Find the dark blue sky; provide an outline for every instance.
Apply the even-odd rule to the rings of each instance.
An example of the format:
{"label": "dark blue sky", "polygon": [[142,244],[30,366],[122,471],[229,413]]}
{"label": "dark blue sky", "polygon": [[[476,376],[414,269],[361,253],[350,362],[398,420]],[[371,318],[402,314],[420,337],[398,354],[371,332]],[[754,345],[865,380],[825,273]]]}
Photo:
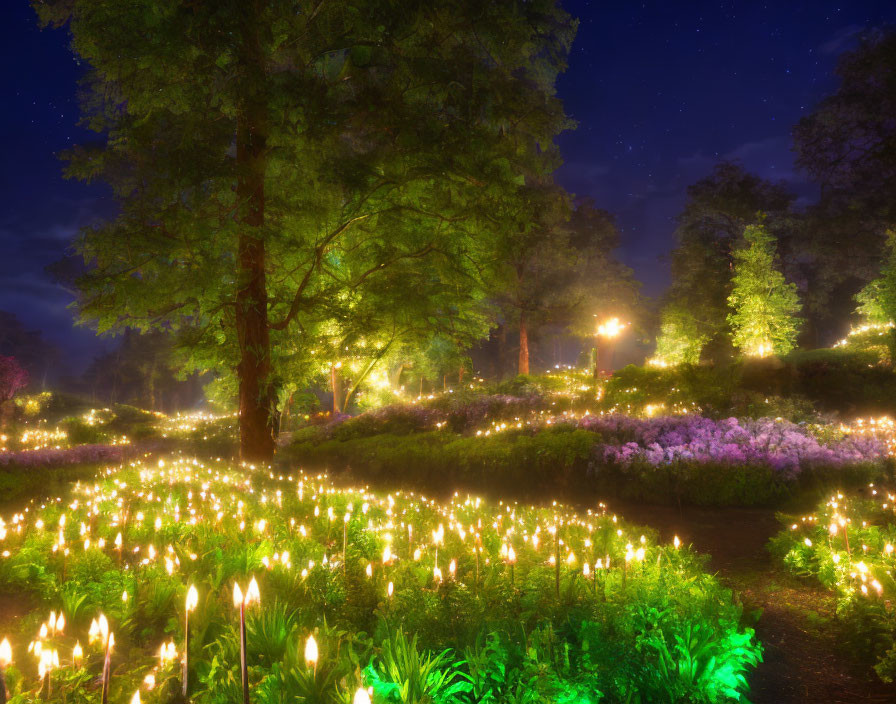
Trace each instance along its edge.
{"label": "dark blue sky", "polygon": [[[594,197],[598,205],[617,214],[623,230],[622,256],[644,282],[646,294],[658,295],[668,283],[667,268],[659,258],[673,246],[673,218],[683,205],[686,186],[707,174],[720,158],[736,159],[765,178],[787,181],[807,198],[813,190],[793,168],[788,131],[798,118],[835,85],[832,72],[837,56],[863,28],[896,22],[896,4],[890,0],[838,2],[649,2],[567,0],[564,6],[582,21],[567,71],[558,88],[579,128],[560,139],[566,161],[558,177],[571,192]],[[64,32],[38,29],[27,0],[5,0],[0,14],[3,60],[0,129],[5,138],[0,174],[0,307],[15,312],[30,326],[65,346],[73,364],[80,367],[98,348],[90,330],[73,330],[69,294],[51,282],[43,268],[58,257],[78,228],[109,208],[103,189],[64,180],[55,153],[84,137],[77,123],[76,85],[80,70],[68,50]]]}

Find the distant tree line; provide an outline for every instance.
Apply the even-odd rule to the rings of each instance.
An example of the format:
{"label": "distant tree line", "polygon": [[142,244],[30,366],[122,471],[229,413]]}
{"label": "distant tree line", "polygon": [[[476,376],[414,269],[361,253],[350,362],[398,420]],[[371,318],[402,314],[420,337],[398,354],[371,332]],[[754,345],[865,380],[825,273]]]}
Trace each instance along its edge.
{"label": "distant tree line", "polygon": [[[856,48],[842,55],[836,70],[840,85],[793,128],[793,146],[797,164],[819,188],[818,201],[802,208],[788,188],[762,179],[734,163],[719,163],[711,174],[689,188],[687,202],[677,221],[676,246],[671,254],[672,284],[661,307],[656,357],[657,363],[724,362],[738,353],[756,354],[758,337],[765,339],[773,353],[785,353],[797,343],[810,347],[827,345],[843,335],[851,317],[893,321],[896,311],[887,305],[886,270],[888,233],[896,223],[896,33],[891,28],[866,32]],[[766,326],[759,336],[744,333],[751,326]],[[763,251],[764,262],[757,268],[758,245]]]}

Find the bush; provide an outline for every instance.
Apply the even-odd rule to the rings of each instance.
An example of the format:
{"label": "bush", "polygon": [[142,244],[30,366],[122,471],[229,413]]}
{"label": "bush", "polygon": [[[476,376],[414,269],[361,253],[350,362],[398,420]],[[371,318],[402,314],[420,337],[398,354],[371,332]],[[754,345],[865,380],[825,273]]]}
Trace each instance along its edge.
{"label": "bush", "polygon": [[787,526],[770,543],[771,552],[793,573],[814,579],[836,594],[840,641],[852,651],[876,663],[875,669],[884,682],[896,682],[896,613],[892,607],[896,596],[896,581],[892,570],[896,540],[896,520],[893,513],[894,494],[872,485],[862,491],[838,492],[817,507],[813,515],[798,517],[781,516]]}
{"label": "bush", "polygon": [[307,465],[323,467],[347,467],[359,475],[373,479],[390,479],[396,481],[410,481],[428,487],[452,488],[460,484],[483,489],[525,490],[537,491],[561,489],[584,479],[597,436],[592,432],[565,427],[534,433],[509,431],[487,437],[465,437],[442,431],[404,435],[385,434],[354,438],[346,441],[296,442],[287,449],[289,456]]}
{"label": "bush", "polygon": [[487,436],[461,436],[444,430],[403,435],[386,434],[320,441],[316,436],[298,436],[284,453],[304,466],[339,470],[346,468],[359,477],[432,489],[453,489],[459,486],[481,490],[500,490],[530,497],[577,493],[670,503],[753,506],[775,505],[799,491],[828,485],[832,482],[857,483],[876,480],[889,475],[893,466],[883,459],[884,447],[877,439],[834,436],[822,443],[805,428],[767,420],[743,423],[688,417],[641,420],[617,416],[584,418],[578,427],[568,423],[532,430],[508,430]]}
{"label": "bush", "polygon": [[606,411],[642,413],[648,404],[664,404],[666,410],[696,410],[710,417],[742,416],[746,417],[779,416],[795,421],[812,420],[820,413],[836,413],[846,416],[896,414],[896,373],[873,352],[843,348],[794,351],[783,358],[750,359],[720,366],[702,365],[683,365],[666,369],[630,365],[616,372],[607,383],[600,408]]}

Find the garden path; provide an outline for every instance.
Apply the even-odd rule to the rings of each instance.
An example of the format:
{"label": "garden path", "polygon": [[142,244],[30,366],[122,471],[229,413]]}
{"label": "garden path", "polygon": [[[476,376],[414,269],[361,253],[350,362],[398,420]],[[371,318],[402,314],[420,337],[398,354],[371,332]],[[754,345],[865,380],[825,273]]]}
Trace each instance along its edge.
{"label": "garden path", "polygon": [[764,660],[751,679],[750,700],[756,704],[822,703],[827,704],[896,703],[896,687],[882,684],[873,671],[850,658],[832,625],[836,603],[830,593],[789,575],[773,561],[765,546],[780,527],[772,509],[714,509],[665,507],[613,502],[611,506],[629,521],[654,527],[666,541],[677,534],[685,544],[692,543],[697,550],[710,556],[710,565],[726,585],[740,593],[746,612],[761,610],[761,616],[756,624],[757,636],[765,647]]}

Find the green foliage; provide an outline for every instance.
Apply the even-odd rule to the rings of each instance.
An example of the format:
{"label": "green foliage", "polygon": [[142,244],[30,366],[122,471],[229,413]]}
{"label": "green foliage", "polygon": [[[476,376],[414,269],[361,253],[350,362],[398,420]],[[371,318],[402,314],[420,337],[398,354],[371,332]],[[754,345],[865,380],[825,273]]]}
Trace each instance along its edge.
{"label": "green foliage", "polygon": [[794,284],[786,282],[782,273],[775,268],[775,239],[762,224],[747,226],[743,234],[743,246],[734,252],[734,272],[732,276],[732,289],[728,301],[732,311],[727,318],[732,330],[732,342],[744,355],[764,357],[771,354],[784,355],[795,347],[799,324],[796,315],[801,308]]}
{"label": "green foliage", "polygon": [[874,325],[890,323],[892,319],[885,308],[883,303],[885,292],[884,281],[880,278],[871,281],[856,294],[855,299],[858,304],[856,311],[862,318],[865,323]]}
{"label": "green foliage", "polygon": [[884,486],[869,484],[864,489],[834,493],[808,516],[780,516],[786,526],[769,544],[770,551],[794,574],[816,580],[836,596],[837,638],[852,654],[873,662],[880,678],[886,682],[896,681],[896,619],[892,606],[896,591],[892,568],[896,531],[892,508],[893,493]]}
{"label": "green foliage", "polygon": [[729,699],[737,700],[746,687],[746,674],[761,661],[761,654],[753,647],[750,633],[741,633],[730,627],[720,639],[716,629],[701,621],[680,624],[680,630],[669,637],[668,619],[674,620],[675,616],[668,612],[642,608],[635,612],[636,626],[644,630],[643,645],[656,656],[656,666],[647,676],[652,680],[646,687],[655,693],[648,701],[675,701],[688,697],[688,692],[700,692],[700,697],[693,700],[709,702]]}
{"label": "green foliage", "polygon": [[[868,324],[885,326],[896,321],[896,230],[888,230],[883,263],[878,277],[870,282],[857,294],[855,298],[859,305],[857,310]],[[896,358],[896,329],[890,329],[887,337],[890,359]]]}
{"label": "green foliage", "polygon": [[426,486],[452,487],[462,483],[476,487],[510,490],[526,487],[530,490],[559,489],[580,483],[584,479],[597,437],[593,432],[565,427],[533,433],[508,431],[491,437],[464,437],[445,431],[403,435],[381,434],[344,440],[306,441],[293,444],[286,451],[304,464],[321,467],[349,465],[370,478],[409,479]]}
{"label": "green foliage", "polygon": [[[708,506],[774,506],[804,490],[839,482],[854,485],[880,480],[893,470],[885,463],[865,463],[846,466],[816,466],[796,477],[768,466],[680,461],[666,465],[635,462],[624,466],[605,461],[599,451],[600,434],[564,425],[538,431],[508,431],[487,437],[454,435],[446,430],[408,435],[379,434],[342,440],[299,439],[284,451],[303,466],[324,469],[351,467],[353,476],[396,485],[409,485],[428,490],[439,489],[452,490],[459,486],[477,490],[500,491],[533,500],[550,491],[550,495],[613,497],[663,504],[686,504]],[[782,409],[760,404],[765,411]],[[612,442],[625,443],[627,438],[617,437]]]}
{"label": "green foliage", "polygon": [[736,164],[724,162],[717,165],[711,174],[688,188],[688,199],[682,212],[677,219],[676,235],[677,245],[671,254],[672,284],[667,296],[667,304],[687,313],[693,320],[700,338],[706,338],[701,357],[717,363],[729,361],[732,356],[727,300],[731,294],[733,254],[746,226],[755,223],[759,212],[767,213],[766,226],[779,237],[786,232],[794,196],[781,186],[765,181]]}
{"label": "green foliage", "polygon": [[449,649],[438,654],[422,653],[418,650],[416,635],[409,639],[400,629],[383,642],[376,663],[365,670],[365,676],[374,688],[374,692],[384,701],[405,704],[439,704],[458,701],[458,695],[471,689],[470,685],[462,678],[457,663],[452,663]]}
{"label": "green foliage", "polygon": [[657,337],[656,348],[653,361],[664,366],[674,366],[682,364],[695,364],[699,362],[702,349],[710,337],[706,334],[702,334],[696,319],[692,312],[673,303],[668,305],[663,311],[659,336]]}
{"label": "green foliage", "polygon": [[83,122],[99,139],[69,151],[69,177],[109,182],[118,204],[115,218],[84,230],[76,246],[88,269],[79,282],[78,313],[100,329],[163,329],[176,334],[184,369],[228,375],[241,372],[245,452],[268,459],[272,449],[270,417],[278,400],[318,377],[345,354],[364,368],[398,341],[427,341],[437,334],[462,343],[487,332],[485,292],[499,237],[524,219],[534,182],[549,178],[559,159],[554,137],[570,125],[554,89],[575,32],[575,21],[553,0],[501,3],[439,1],[395,7],[377,2],[333,2],[299,13],[291,2],[200,4],[178,0],[160,6],[155,0],[47,3],[33,0],[42,22],[71,30],[73,51],[88,68],[83,93]]}
{"label": "green foliage", "polygon": [[661,413],[681,411],[697,412],[710,417],[782,417],[797,422],[819,420],[819,414],[836,413],[844,417],[896,414],[896,374],[888,364],[882,362],[879,350],[857,348],[851,346],[830,349],[794,350],[782,359],[749,359],[726,365],[682,365],[676,368],[642,367],[631,365],[617,371],[607,383],[600,403],[590,406],[609,412],[640,414],[649,404],[659,408]]}
{"label": "green foliage", "polygon": [[[49,638],[63,653],[84,636],[88,620],[101,611],[110,619],[116,638],[112,700],[128,698],[152,670],[157,686],[140,693],[149,704],[171,701],[179,690],[180,662],[159,666],[156,655],[160,642],[182,641],[185,584],[196,584],[201,600],[190,618],[191,700],[201,704],[225,704],[241,699],[238,628],[230,593],[234,579],[244,585],[249,573],[257,576],[263,603],[247,607],[248,672],[252,701],[261,704],[350,704],[359,686],[373,688],[375,704],[541,704],[545,702],[729,702],[747,692],[743,672],[756,664],[761,650],[732,596],[704,571],[704,561],[688,548],[657,545],[651,532],[628,524],[602,509],[576,514],[559,504],[543,508],[455,499],[441,507],[404,492],[381,494],[325,486],[321,478],[303,474],[291,478],[169,457],[163,470],[156,462],[102,475],[93,486],[99,511],[90,535],[106,539],[106,546],[77,547],[79,526],[90,519],[82,490],[31,513],[24,534],[6,542],[12,553],[0,563],[0,586],[34,602],[35,608],[9,632],[17,652],[24,650],[50,609],[64,609],[68,623],[65,634]],[[97,660],[89,650],[82,668],[65,667],[54,675],[54,694],[41,697],[50,703],[94,701]],[[448,528],[437,559],[444,570],[450,555],[457,570],[439,581],[433,577],[434,547],[427,538],[449,512],[462,526],[482,524],[479,553],[472,552],[471,534]],[[522,535],[541,535],[541,547],[519,536],[515,578],[511,581],[501,551],[506,535],[488,526],[506,519],[511,511]],[[8,681],[18,703],[38,701],[38,685],[34,672],[8,670]],[[156,558],[130,558],[131,547],[151,542],[173,545],[171,573]],[[557,570],[545,560],[553,548],[548,529],[560,518],[563,550],[576,550]],[[34,526],[35,517],[54,527],[64,511],[69,519],[62,530],[73,549],[67,560],[52,548],[58,533]],[[335,527],[323,506],[348,515],[346,563],[341,563],[341,519]],[[316,664],[304,661],[304,644],[312,634],[320,647]],[[119,565],[111,538],[120,530],[125,538],[124,564]],[[414,534],[389,529],[394,513],[415,526]],[[196,520],[175,520],[169,508],[189,505]],[[126,525],[116,520],[119,499],[130,508]],[[388,543],[396,559],[385,565],[379,558]],[[581,560],[605,566],[584,575]],[[623,559],[636,542],[640,555]]]}

